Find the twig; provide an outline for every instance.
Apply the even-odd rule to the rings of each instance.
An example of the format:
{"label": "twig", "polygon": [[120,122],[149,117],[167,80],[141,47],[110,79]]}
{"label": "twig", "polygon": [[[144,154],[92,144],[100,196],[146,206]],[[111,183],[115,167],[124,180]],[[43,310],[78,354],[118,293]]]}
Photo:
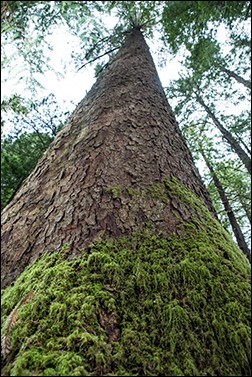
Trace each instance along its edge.
{"label": "twig", "polygon": [[106,52],[91,60],[84,64],[79,68],[77,72],[81,70],[83,68],[89,64],[90,64],[95,61],[104,56],[118,49],[119,49],[119,47],[115,47],[117,48],[114,48]]}

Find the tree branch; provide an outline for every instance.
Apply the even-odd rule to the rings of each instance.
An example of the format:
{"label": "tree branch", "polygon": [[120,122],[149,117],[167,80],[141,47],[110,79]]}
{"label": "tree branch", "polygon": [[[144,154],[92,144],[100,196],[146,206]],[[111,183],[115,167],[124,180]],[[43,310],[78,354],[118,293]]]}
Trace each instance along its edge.
{"label": "tree branch", "polygon": [[81,70],[83,68],[89,64],[90,64],[95,61],[104,56],[120,48],[118,47],[116,47],[106,52],[91,60],[81,66],[77,71],[77,72]]}
{"label": "tree branch", "polygon": [[252,81],[246,80],[242,77],[234,72],[229,70],[229,69],[223,67],[222,66],[221,71],[225,72],[228,76],[233,78],[238,82],[242,84],[248,88],[251,89],[251,82]]}

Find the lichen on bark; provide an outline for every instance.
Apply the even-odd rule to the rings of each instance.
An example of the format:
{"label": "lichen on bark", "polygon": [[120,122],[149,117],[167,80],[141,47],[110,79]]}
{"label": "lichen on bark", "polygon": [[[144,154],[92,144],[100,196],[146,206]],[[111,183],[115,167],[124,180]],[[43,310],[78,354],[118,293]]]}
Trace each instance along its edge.
{"label": "lichen on bark", "polygon": [[95,242],[82,252],[82,256],[70,259],[68,246],[52,253],[46,253],[36,262],[25,270],[12,286],[5,289],[2,296],[3,329],[7,317],[23,296],[32,290],[34,294],[27,303],[19,307],[17,323],[11,330],[11,350],[4,361],[2,375],[75,376],[105,375],[116,376],[136,375],[203,376],[207,375],[242,376],[250,375],[250,265],[246,258],[200,200],[189,190],[173,179],[141,191],[135,196],[163,193],[160,200],[176,197],[179,203],[187,203],[192,217],[179,225],[183,235],[179,237],[175,234],[168,237],[161,234],[154,234],[151,224],[128,236]]}

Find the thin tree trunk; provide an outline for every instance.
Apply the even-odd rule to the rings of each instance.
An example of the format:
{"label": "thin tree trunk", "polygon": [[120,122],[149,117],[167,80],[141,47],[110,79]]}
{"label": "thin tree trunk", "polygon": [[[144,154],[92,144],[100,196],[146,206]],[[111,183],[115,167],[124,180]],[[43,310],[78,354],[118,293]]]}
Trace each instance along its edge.
{"label": "thin tree trunk", "polygon": [[247,145],[246,145],[244,141],[240,139],[239,139],[244,148],[249,155],[251,150],[250,147]]}
{"label": "thin tree trunk", "polygon": [[241,160],[244,164],[249,173],[251,174],[251,160],[247,153],[242,149],[240,145],[228,130],[223,127],[223,126],[210,109],[205,103],[201,96],[200,97],[197,93],[196,98],[199,104],[203,107],[223,136],[229,143],[232,148],[237,154]]}
{"label": "thin tree trunk", "polygon": [[201,153],[204,160],[210,172],[213,179],[215,185],[217,189],[225,210],[229,219],[231,226],[237,241],[237,243],[240,248],[251,262],[251,252],[244,238],[244,236],[238,223],[235,216],[230,203],[223,187],[212,165],[206,156],[202,149],[201,148]]}
{"label": "thin tree trunk", "polygon": [[225,72],[228,76],[233,78],[238,82],[242,84],[248,88],[251,89],[251,82],[250,80],[246,80],[242,77],[234,72],[229,70],[229,69],[223,67],[222,69],[221,67],[221,71]]}
{"label": "thin tree trunk", "polygon": [[251,225],[251,208],[244,202],[243,198],[242,198],[238,195],[239,200],[246,215]]}

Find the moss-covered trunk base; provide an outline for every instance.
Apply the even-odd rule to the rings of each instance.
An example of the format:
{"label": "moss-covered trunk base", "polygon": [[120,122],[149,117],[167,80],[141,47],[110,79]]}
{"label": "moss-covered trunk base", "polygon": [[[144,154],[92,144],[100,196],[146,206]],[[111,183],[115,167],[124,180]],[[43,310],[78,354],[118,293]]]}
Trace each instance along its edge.
{"label": "moss-covered trunk base", "polygon": [[4,356],[2,360],[2,376],[95,376],[99,375],[116,376],[207,376],[250,376],[250,266],[246,258],[235,245],[230,237],[212,217],[201,203],[186,188],[167,181],[164,188],[181,200],[190,203],[192,215],[191,220],[181,225],[182,235],[167,236],[154,234],[150,225],[129,237],[96,242],[78,258],[71,259],[66,245],[59,251],[44,254],[37,262],[27,267],[15,283],[4,290],[2,296],[2,343]]}

